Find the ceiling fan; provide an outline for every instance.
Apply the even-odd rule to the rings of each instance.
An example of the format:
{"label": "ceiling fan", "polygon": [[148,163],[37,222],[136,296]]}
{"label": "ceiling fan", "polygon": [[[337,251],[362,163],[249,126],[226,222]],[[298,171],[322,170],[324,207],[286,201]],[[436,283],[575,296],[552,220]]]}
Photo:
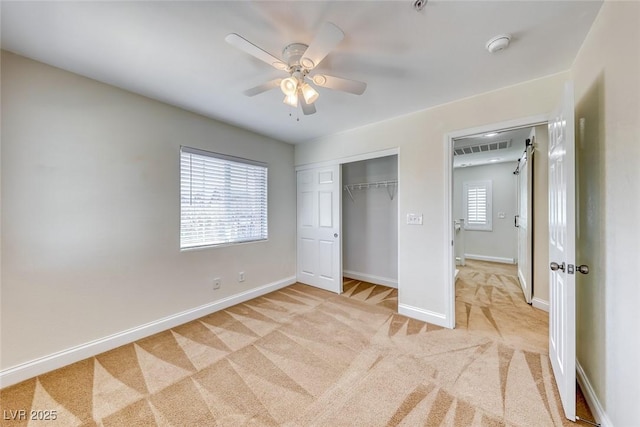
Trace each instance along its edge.
{"label": "ceiling fan", "polygon": [[366,83],[332,76],[324,74],[310,74],[317,66],[344,38],[344,32],[333,23],[325,22],[309,45],[301,43],[292,43],[283,48],[282,59],[279,59],[235,33],[228,34],[225,38],[226,42],[281,71],[288,73],[290,77],[274,79],[262,84],[244,91],[245,96],[253,96],[280,87],[285,96],[283,102],[295,108],[300,104],[304,114],[308,115],[316,113],[314,103],[320,96],[311,83],[317,86],[360,95],[366,90]]}

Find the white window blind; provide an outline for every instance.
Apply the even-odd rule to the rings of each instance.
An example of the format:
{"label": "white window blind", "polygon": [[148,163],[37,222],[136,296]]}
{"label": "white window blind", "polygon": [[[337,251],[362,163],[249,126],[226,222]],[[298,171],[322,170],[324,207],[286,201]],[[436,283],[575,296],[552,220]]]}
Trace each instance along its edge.
{"label": "white window blind", "polygon": [[465,229],[491,231],[492,229],[492,210],[491,206],[492,196],[492,182],[490,181],[479,181],[465,182],[463,185],[465,209]]}
{"label": "white window blind", "polygon": [[266,240],[268,236],[267,217],[267,185],[268,169],[266,164],[181,146],[181,174],[180,178],[181,210],[180,249],[235,243]]}

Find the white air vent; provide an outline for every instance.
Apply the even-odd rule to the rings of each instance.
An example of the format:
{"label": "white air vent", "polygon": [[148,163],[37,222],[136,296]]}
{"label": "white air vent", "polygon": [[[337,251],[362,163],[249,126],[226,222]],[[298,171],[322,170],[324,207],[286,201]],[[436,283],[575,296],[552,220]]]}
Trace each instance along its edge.
{"label": "white air vent", "polygon": [[454,155],[461,155],[477,153],[493,151],[505,149],[509,148],[511,145],[511,140],[505,140],[503,141],[499,141],[482,143],[478,144],[461,147],[456,147],[454,150]]}

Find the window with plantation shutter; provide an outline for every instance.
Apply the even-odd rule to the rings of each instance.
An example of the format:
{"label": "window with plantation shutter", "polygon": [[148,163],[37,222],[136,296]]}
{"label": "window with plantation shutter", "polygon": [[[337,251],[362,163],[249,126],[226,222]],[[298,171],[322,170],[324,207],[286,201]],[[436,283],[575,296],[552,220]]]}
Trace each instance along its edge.
{"label": "window with plantation shutter", "polygon": [[486,181],[476,181],[464,182],[463,186],[465,210],[465,229],[470,230],[492,231],[492,209],[491,205],[492,197],[492,182],[488,180]]}
{"label": "window with plantation shutter", "polygon": [[266,164],[249,160],[204,151],[187,147],[181,147],[180,166],[181,219],[180,226],[180,245],[181,249],[265,240],[268,236],[267,217],[267,183],[268,169]]}

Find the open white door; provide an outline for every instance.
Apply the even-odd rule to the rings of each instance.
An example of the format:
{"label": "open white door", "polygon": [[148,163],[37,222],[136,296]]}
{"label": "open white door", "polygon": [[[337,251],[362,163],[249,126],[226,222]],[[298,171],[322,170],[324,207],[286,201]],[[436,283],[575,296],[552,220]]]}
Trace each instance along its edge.
{"label": "open white door", "polygon": [[333,292],[342,293],[341,243],[340,230],[340,206],[341,196],[340,173],[340,164],[326,167],[301,170],[297,172],[297,280],[302,283],[315,286]]}
{"label": "open white door", "polygon": [[[532,298],[532,226],[532,169],[531,161],[533,153],[532,149],[532,145],[527,144],[525,152],[519,162],[518,172],[518,214],[515,221],[515,226],[518,227],[518,277],[527,303],[531,304]],[[531,132],[529,139],[533,143],[535,136],[535,127]]]}
{"label": "open white door", "polygon": [[575,422],[576,379],[575,374],[575,270],[573,265],[575,256],[575,149],[573,85],[567,82],[562,101],[549,119],[549,236],[550,282],[549,345],[549,355],[566,418]]}

